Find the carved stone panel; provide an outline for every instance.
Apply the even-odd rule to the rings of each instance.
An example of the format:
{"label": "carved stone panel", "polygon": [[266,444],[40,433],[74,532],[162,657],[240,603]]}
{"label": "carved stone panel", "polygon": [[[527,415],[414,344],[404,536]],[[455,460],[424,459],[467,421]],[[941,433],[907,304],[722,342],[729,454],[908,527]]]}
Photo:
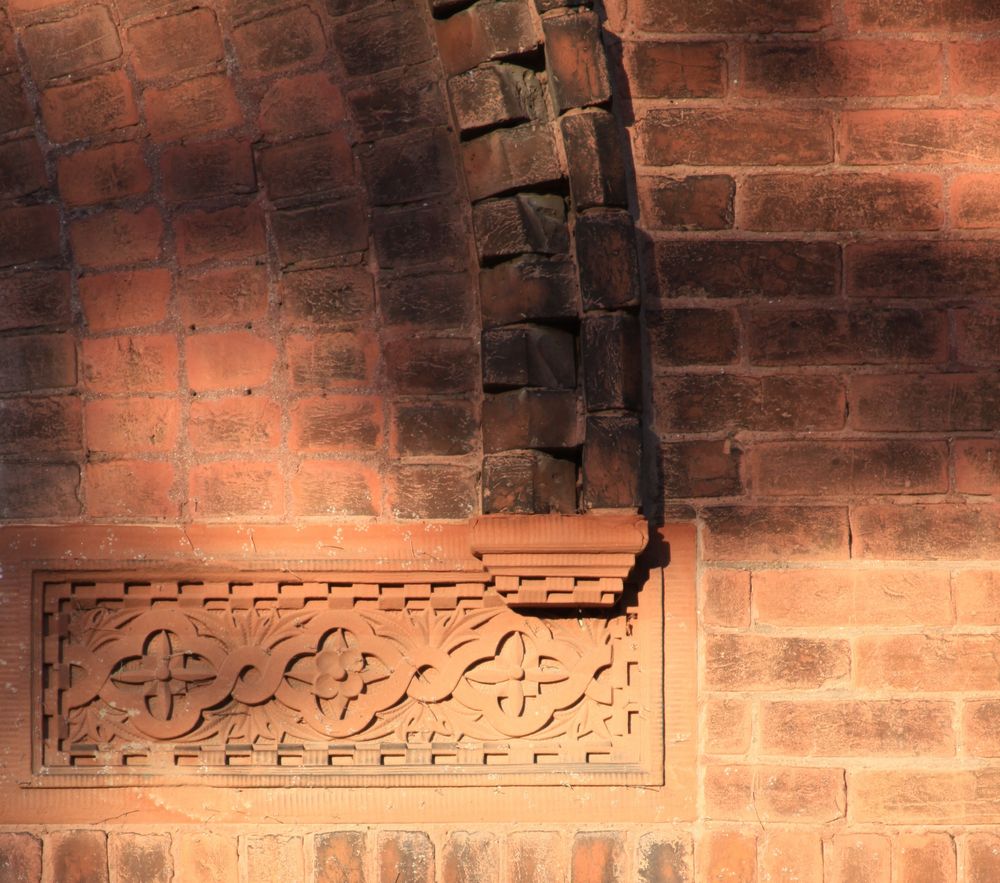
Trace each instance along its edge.
{"label": "carved stone panel", "polygon": [[486,579],[427,574],[420,583],[346,579],[344,574],[215,574],[74,573],[35,574],[36,683],[34,784],[89,786],[194,780],[222,785],[378,785],[500,782],[650,784],[662,781],[662,621],[659,591],[627,587],[617,605],[607,610],[515,610],[505,605]]}

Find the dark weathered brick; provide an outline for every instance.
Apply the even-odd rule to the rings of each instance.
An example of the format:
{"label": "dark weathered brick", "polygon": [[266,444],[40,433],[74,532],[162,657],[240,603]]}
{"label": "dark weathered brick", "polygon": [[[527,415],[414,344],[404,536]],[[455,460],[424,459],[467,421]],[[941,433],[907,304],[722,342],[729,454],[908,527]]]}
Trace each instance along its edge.
{"label": "dark weathered brick", "polygon": [[445,194],[455,189],[457,159],[452,144],[452,137],[446,129],[439,128],[420,131],[394,138],[383,138],[360,148],[360,159],[369,194],[374,205],[387,206],[425,199]]}
{"label": "dark weathered brick", "polygon": [[487,514],[526,514],[556,512],[571,513],[576,512],[577,492],[577,466],[573,460],[557,458],[538,451],[519,451],[507,453],[486,455],[483,462],[483,511]]}
{"label": "dark weathered brick", "polygon": [[591,412],[612,409],[641,410],[642,384],[641,346],[639,323],[635,316],[623,313],[586,316],[582,324],[581,347],[587,410]]}
{"label": "dark weathered brick", "polygon": [[487,396],[483,405],[483,433],[485,450],[490,453],[508,450],[531,448],[562,449],[577,447],[583,441],[583,425],[579,397],[575,392],[532,389],[523,389]]}
{"label": "dark weathered brick", "polygon": [[577,317],[580,307],[580,298],[574,263],[568,259],[524,256],[482,271],[480,275],[480,294],[483,324],[487,327],[531,320],[567,319]]}
{"label": "dark weathered brick", "polygon": [[576,209],[580,210],[596,206],[627,206],[627,190],[621,136],[614,115],[605,111],[593,109],[580,113],[563,116],[560,121],[567,160],[571,195]]}
{"label": "dark weathered brick", "polygon": [[573,388],[576,384],[575,339],[572,333],[557,329],[538,326],[513,326],[486,331],[483,336],[483,383],[488,386],[535,386],[553,388]]}
{"label": "dark weathered brick", "polygon": [[569,246],[565,202],[561,197],[554,195],[519,194],[515,197],[484,201],[474,207],[473,218],[480,257],[485,260],[531,252],[546,254],[556,254],[566,252]]}
{"label": "dark weathered brick", "polygon": [[639,303],[638,262],[633,221],[627,212],[591,212],[578,217],[575,229],[576,252],[583,306],[585,310],[607,309],[612,310],[635,306]]}
{"label": "dark weathered brick", "polygon": [[641,502],[642,433],[638,417],[592,416],[586,420],[586,436],[583,448],[583,506],[588,509],[609,508],[631,508],[639,506]]}
{"label": "dark weathered brick", "polygon": [[548,17],[543,20],[547,69],[557,106],[562,111],[606,102],[611,96],[610,81],[598,17],[592,10],[586,10]]}

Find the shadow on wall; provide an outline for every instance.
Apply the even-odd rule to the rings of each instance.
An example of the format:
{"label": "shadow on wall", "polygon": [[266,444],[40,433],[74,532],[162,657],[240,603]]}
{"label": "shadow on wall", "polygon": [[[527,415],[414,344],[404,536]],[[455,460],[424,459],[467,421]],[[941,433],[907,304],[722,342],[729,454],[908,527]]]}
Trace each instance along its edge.
{"label": "shadow on wall", "polygon": [[0,517],[13,520],[285,518],[319,516],[467,517],[478,508],[480,366],[474,265],[455,140],[427,16],[420,5],[391,4],[376,11],[353,1],[206,3],[194,9],[162,0],[91,3],[13,0],[0,15],[0,381]]}

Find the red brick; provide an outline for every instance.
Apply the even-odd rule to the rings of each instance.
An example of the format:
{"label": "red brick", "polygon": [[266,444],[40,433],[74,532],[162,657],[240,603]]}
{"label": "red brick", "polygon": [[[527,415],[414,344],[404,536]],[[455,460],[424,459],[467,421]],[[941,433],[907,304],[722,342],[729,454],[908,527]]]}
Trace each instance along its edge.
{"label": "red brick", "polygon": [[15,72],[7,76],[0,77],[0,133],[6,133],[28,127],[33,124],[33,114],[24,94],[21,78],[19,74]]}
{"label": "red brick", "polygon": [[[340,326],[358,321],[374,314],[374,286],[371,274],[365,269],[353,267],[307,270],[283,274],[279,289],[282,311],[282,321],[286,324],[296,326]],[[387,309],[386,304],[387,291],[392,291],[389,282],[384,277],[379,281],[383,310]]]}
{"label": "red brick", "polygon": [[232,37],[238,59],[244,73],[249,76],[262,76],[316,63],[322,59],[326,46],[322,26],[317,15],[307,7],[299,7],[250,22],[234,29]]}
{"label": "red brick", "polygon": [[110,864],[114,874],[115,883],[169,883],[173,878],[173,866],[170,853],[171,840],[169,835],[159,834],[146,835],[118,833],[111,834],[109,842]]}
{"label": "red brick", "polygon": [[485,456],[483,460],[482,483],[482,505],[485,514],[524,514],[557,512],[572,513],[577,511],[577,466],[571,460],[559,459],[537,451],[518,451]]}
{"label": "red brick", "polygon": [[981,494],[1000,494],[1000,446],[995,440],[975,439],[955,441],[955,474],[956,488],[960,493]]}
{"label": "red brick", "polygon": [[251,193],[257,188],[250,142],[231,139],[187,144],[166,149],[162,154],[161,165],[164,178],[164,194],[168,200],[175,202],[193,201],[235,193]]}
{"label": "red brick", "polygon": [[714,569],[705,571],[702,575],[701,588],[701,610],[702,622],[707,625],[746,628],[750,627],[750,573],[747,571]]}
{"label": "red brick", "polygon": [[530,831],[509,833],[507,840],[507,872],[510,883],[548,883],[555,880],[565,880],[567,868],[564,852],[564,841],[560,834],[552,832]]}
{"label": "red brick", "polygon": [[442,883],[499,883],[499,868],[500,860],[497,839],[492,833],[456,831],[450,834],[444,846],[442,862]]}
{"label": "red brick", "polygon": [[861,364],[928,362],[944,362],[948,353],[947,316],[944,311],[904,309],[882,310],[798,310],[792,311],[769,309],[752,312],[748,318],[748,348],[751,362],[764,365]]}
{"label": "red brick", "polygon": [[139,114],[132,87],[124,71],[119,70],[98,75],[81,82],[47,89],[41,94],[40,105],[43,119],[48,137],[54,142],[65,143],[139,124]]}
{"label": "red brick", "polygon": [[17,197],[27,195],[46,188],[48,184],[43,158],[37,141],[34,137],[0,144],[0,197]]}
{"label": "red brick", "polygon": [[141,147],[138,142],[121,142],[61,157],[58,162],[59,194],[68,205],[88,205],[108,202],[145,193],[151,186],[152,176],[144,160]]}
{"label": "red brick", "polygon": [[295,515],[340,517],[349,516],[377,516],[381,507],[381,487],[378,473],[369,466],[349,461],[303,460],[293,474],[291,481],[291,513]]}
{"label": "red brick", "polygon": [[820,165],[833,161],[833,139],[832,120],[828,112],[811,110],[753,109],[718,109],[684,108],[652,111],[637,125],[641,152],[646,162],[656,165]]}
{"label": "red brick", "polygon": [[277,448],[280,443],[282,410],[275,400],[257,395],[241,395],[214,399],[196,398],[191,404],[188,426],[188,440],[195,450],[210,452],[235,451],[248,451]]}
{"label": "red brick", "polygon": [[217,878],[221,880],[238,880],[237,861],[237,843],[235,837],[198,830],[196,826],[188,826],[173,837],[177,866],[176,874],[178,881],[189,875],[193,880]]}
{"label": "red brick", "polygon": [[655,243],[655,261],[662,297],[731,298],[772,301],[779,298],[829,299],[838,291],[840,248],[836,243],[781,241],[661,241]]}
{"label": "red brick", "polygon": [[189,473],[188,511],[196,519],[227,518],[245,516],[260,516],[277,517],[284,513],[284,487],[280,469],[276,463],[235,460],[224,460],[192,466]]}
{"label": "red brick", "polygon": [[540,83],[534,73],[528,69],[517,65],[495,63],[482,65],[450,79],[448,83],[449,96],[460,130],[465,131],[496,126],[503,123],[528,120],[537,116],[534,109],[543,100]]}
{"label": "red brick", "polygon": [[807,376],[801,377],[777,375],[754,377],[726,374],[665,375],[656,381],[655,389],[657,429],[662,432],[696,432],[746,429],[760,431],[839,429],[843,426],[845,415],[845,395],[840,378],[825,376]]}
{"label": "red brick", "polygon": [[[579,278],[580,297],[585,310],[620,310],[639,305],[638,261],[635,226],[632,217],[626,212],[610,211],[606,212],[590,212],[581,217],[577,215],[575,226],[576,261]],[[567,292],[569,296],[568,309],[574,309],[575,293],[571,287]]]}
{"label": "red brick", "polygon": [[924,571],[880,569],[876,570],[828,569],[761,571],[754,574],[753,587],[756,621],[762,625],[784,627],[903,626],[949,626],[953,621],[948,571]]}
{"label": "red brick", "polygon": [[974,110],[927,110],[923,109],[889,110],[884,109],[851,111],[842,115],[840,127],[841,154],[843,163],[855,165],[902,164],[994,163],[1000,160],[1000,113],[978,108]]}
{"label": "red brick", "polygon": [[[452,133],[443,127],[419,130],[396,137],[384,137],[360,148],[360,159],[369,198],[374,205],[389,206],[450,194],[457,185],[456,160]],[[489,155],[489,150],[481,150],[481,160],[493,164],[479,175],[479,181],[489,183],[491,175],[502,177],[532,169],[532,157],[524,151],[525,132],[523,127],[506,135],[507,141],[493,142],[493,148],[509,148],[510,168],[503,168],[504,157],[499,154]],[[553,163],[550,143],[547,157],[539,157],[535,166],[542,168]],[[486,142],[468,142],[466,150],[481,149]],[[470,181],[476,173],[473,169],[468,177]]]}
{"label": "red brick", "polygon": [[379,833],[378,843],[379,855],[379,883],[434,883],[435,875],[434,845],[427,833],[416,831],[388,831]]}
{"label": "red brick", "polygon": [[753,452],[754,487],[759,494],[781,496],[818,496],[946,493],[948,489],[948,452],[945,443],[898,441],[821,442],[811,440],[802,442],[757,444]]}
{"label": "red brick", "polygon": [[997,878],[1000,873],[1000,836],[987,832],[975,832],[969,834],[965,841],[965,866],[967,877],[967,883],[989,883]]}
{"label": "red brick", "polygon": [[82,347],[82,372],[84,383],[89,391],[101,393],[173,392],[177,389],[179,361],[176,337],[170,335],[138,335],[88,339],[84,339]]}
{"label": "red brick", "polygon": [[209,9],[202,8],[141,23],[130,28],[127,33],[132,49],[132,61],[137,77],[147,80],[191,72],[223,59],[224,49],[215,14]]}
{"label": "red brick", "polygon": [[34,391],[44,389],[73,387],[77,381],[76,343],[74,337],[69,334],[10,335],[0,338],[0,392]]}
{"label": "red brick", "polygon": [[0,331],[5,331],[51,325],[67,325],[71,322],[70,303],[70,277],[67,271],[28,271],[0,278],[0,302],[4,306],[0,313]]}
{"label": "red brick", "polygon": [[355,390],[371,386],[379,354],[377,342],[372,335],[355,333],[329,334],[292,335],[286,337],[286,354],[291,385],[294,390],[320,392],[330,388],[345,388]]}
{"label": "red brick", "polygon": [[628,73],[628,80],[633,96],[653,98],[697,98],[720,97],[725,94],[727,75],[725,58],[726,46],[722,43],[633,42],[625,44],[625,66]]}
{"label": "red brick", "polygon": [[863,558],[934,559],[991,558],[1000,556],[1000,536],[996,528],[1000,507],[988,505],[972,506],[957,504],[927,504],[923,505],[873,505],[856,507],[852,513],[852,528],[855,556]]}
{"label": "red brick", "polygon": [[[473,318],[478,312],[478,307],[474,302],[475,283],[468,272],[435,272],[432,268],[431,272],[383,276],[380,280],[380,306],[382,325],[398,329],[417,328],[442,331],[448,329],[465,329],[478,320]],[[348,312],[343,314],[343,318],[351,318]],[[331,309],[335,304],[331,301]]]}
{"label": "red brick", "polygon": [[815,689],[831,684],[844,683],[850,674],[850,644],[847,640],[769,637],[760,635],[719,634],[706,636],[705,665],[706,686],[710,689],[734,691],[757,690]]}
{"label": "red brick", "polygon": [[392,517],[405,520],[414,519],[433,519],[466,520],[479,510],[478,479],[478,470],[469,468],[435,464],[431,465],[402,465],[395,467],[391,476],[392,488],[390,499]]}
{"label": "red brick", "polygon": [[524,125],[510,128],[501,128],[464,143],[462,148],[465,172],[470,198],[476,200],[508,190],[523,189],[557,180],[562,177],[562,170],[556,154],[555,142],[551,126],[543,123],[529,123]]}
{"label": "red brick", "polygon": [[712,497],[739,495],[743,490],[741,471],[742,449],[727,439],[722,441],[698,441],[667,443],[661,445],[661,475],[664,494],[670,498]]}
{"label": "red brick", "polygon": [[116,27],[106,6],[88,4],[75,14],[53,21],[42,22],[25,28],[22,33],[22,41],[34,79],[41,82],[70,74],[77,74],[115,59],[121,55],[121,46]]}
{"label": "red brick", "polygon": [[46,869],[52,883],[108,883],[107,836],[103,831],[79,830],[69,830],[48,834],[45,839]]}
{"label": "red brick", "polygon": [[1000,701],[993,699],[984,700],[968,700],[963,703],[963,712],[962,725],[964,733],[964,747],[967,754],[979,757],[1000,757]]}
{"label": "red brick", "polygon": [[383,356],[390,384],[397,393],[414,394],[433,394],[445,391],[452,393],[473,391],[477,388],[480,369],[477,348],[472,340],[465,338],[407,338],[389,341],[383,347]]}
{"label": "red brick", "polygon": [[382,5],[374,4],[363,12],[339,21],[332,34],[338,54],[349,76],[364,76],[399,67],[410,67],[426,61],[434,55],[420,7],[417,3],[395,3]]}
{"label": "red brick", "polygon": [[1000,227],[1000,177],[994,174],[981,173],[959,175],[952,181],[951,198],[951,210],[956,226],[971,229],[986,229]]}
{"label": "red brick", "polygon": [[329,451],[373,450],[381,447],[383,418],[381,401],[375,398],[348,395],[300,399],[292,409],[290,445],[293,449],[305,451]]}
{"label": "red brick", "polygon": [[12,398],[0,399],[0,452],[14,454],[25,452],[76,451],[81,449],[82,423],[80,400],[75,396]]}
{"label": "red brick", "polygon": [[900,375],[859,375],[850,380],[851,423],[855,428],[868,431],[879,430],[916,432],[923,431],[991,431],[1000,401],[1000,392],[991,377],[975,374],[948,374],[930,375],[904,374]]}
{"label": "red brick", "polygon": [[269,383],[272,377],[277,358],[277,350],[273,342],[268,338],[249,331],[232,331],[191,335],[186,338],[186,367],[188,380],[192,388],[198,392],[209,390],[258,387]]}
{"label": "red brick", "polygon": [[[373,212],[372,235],[376,258],[381,269],[404,272],[418,268],[459,270],[467,266],[464,258],[460,259],[468,234],[464,220],[453,198],[434,201],[424,201],[394,208],[377,209]],[[481,201],[475,208],[490,204]],[[557,197],[562,208],[562,197]],[[547,199],[543,196],[536,199]]]}
{"label": "red brick", "polygon": [[[79,515],[81,509],[79,496],[80,470],[78,465],[60,463],[46,464],[6,461],[4,469],[0,470],[0,519],[53,519],[72,518]],[[64,880],[77,879],[72,877],[58,877],[60,883]],[[88,877],[83,883],[88,883],[95,878]],[[59,866],[58,852],[55,864]]]}
{"label": "red brick", "polygon": [[573,264],[565,259],[547,259],[535,256],[524,256],[482,271],[480,275],[480,293],[482,300],[483,321],[487,326],[503,325],[535,319],[569,319],[579,313],[579,292]]}
{"label": "red brick", "polygon": [[314,855],[315,883],[366,883],[365,869],[367,856],[365,846],[365,833],[358,831],[340,831],[316,835]]}
{"label": "red brick", "polygon": [[878,756],[954,756],[955,738],[952,728],[953,705],[949,702],[929,702],[909,700],[842,700],[838,701],[769,701],[761,703],[759,715],[760,745],[764,754],[803,757]]}
{"label": "red brick", "polygon": [[263,212],[259,205],[253,204],[248,206],[235,206],[215,211],[196,210],[177,216],[174,221],[178,258],[181,264],[188,266],[215,260],[238,260],[257,257],[266,254],[267,248],[265,234]]}
{"label": "red brick", "polygon": [[492,263],[495,258],[512,257],[527,252],[553,255],[567,252],[569,246],[563,197],[550,194],[542,195],[521,193],[514,197],[480,202],[473,209],[473,221],[478,249],[481,261]]}
{"label": "red brick", "polygon": [[505,450],[532,448],[561,449],[577,447],[583,440],[583,424],[579,397],[575,391],[559,391],[532,389],[524,389],[487,396],[483,405],[483,448],[489,453]]}
{"label": "red brick", "polygon": [[703,746],[706,753],[744,755],[749,748],[752,728],[751,703],[738,699],[722,699],[710,698],[705,701],[703,708],[704,719]]}
{"label": "red brick", "polygon": [[928,0],[915,7],[906,0],[848,0],[846,5],[849,27],[859,30],[922,31],[953,31],[994,29],[1000,24],[1000,11],[990,3],[957,3],[952,0]]}
{"label": "red brick", "polygon": [[0,838],[0,875],[13,883],[33,883],[41,879],[42,868],[41,859],[41,842],[36,836],[25,833],[1,833]]}
{"label": "red brick", "polygon": [[585,509],[620,508],[636,508],[641,502],[641,477],[642,431],[637,416],[589,416],[586,421],[582,466],[583,479],[582,504]]}
{"label": "red brick", "polygon": [[1000,776],[1000,768],[986,767],[981,769],[936,771],[879,769],[861,770],[851,773],[852,817],[861,823],[941,825],[954,824],[997,824],[1000,820],[996,795]]}
{"label": "red brick", "polygon": [[178,7],[183,6],[184,0],[114,0],[122,18],[127,19],[157,15],[168,14],[176,11]]}
{"label": "red brick", "polygon": [[580,832],[574,837],[572,846],[571,869],[571,883],[604,883],[609,880],[621,879],[624,872],[625,852],[622,834],[611,832]]}
{"label": "red brick", "polygon": [[755,230],[781,231],[812,230],[847,231],[862,229],[873,230],[935,230],[942,224],[941,198],[942,186],[938,176],[917,174],[884,174],[834,173],[816,176],[801,174],[770,174],[750,176],[740,190],[737,205],[737,219],[741,226]]}
{"label": "red brick", "polygon": [[980,42],[956,43],[950,45],[950,74],[951,88],[955,93],[979,97],[991,97],[1000,92],[1000,40],[993,39]]}
{"label": "red brick", "polygon": [[704,832],[699,839],[696,846],[695,863],[699,879],[715,881],[733,881],[733,883],[756,883],[757,849],[756,839],[753,835],[739,832],[710,829]]}
{"label": "red brick", "polygon": [[180,140],[194,135],[212,132],[221,132],[239,125],[244,119],[231,81],[225,75],[210,75],[161,89],[149,88],[143,93],[148,125],[153,138],[162,142]]}
{"label": "red brick", "polygon": [[368,245],[369,230],[367,209],[361,200],[353,197],[322,205],[302,209],[273,212],[271,222],[277,244],[278,256],[282,266],[330,258],[351,253],[364,251]]}
{"label": "red brick", "polygon": [[60,257],[61,251],[58,208],[49,205],[11,206],[0,211],[0,268]]}
{"label": "red brick", "polygon": [[735,310],[721,309],[688,308],[678,309],[650,310],[645,316],[651,356],[654,366],[712,364],[730,364],[736,361],[739,348],[739,326]]}
{"label": "red brick", "polygon": [[971,691],[992,689],[1000,675],[1000,662],[993,651],[995,642],[990,635],[956,635],[906,634],[889,636],[864,635],[857,639],[855,650],[855,682],[862,689],[890,689],[914,691]]}
{"label": "red brick", "polygon": [[847,509],[838,507],[748,506],[744,507],[715,507],[706,512],[705,556],[709,560],[753,560],[762,561],[785,560],[833,560],[849,558]]}
{"label": "red brick", "polygon": [[318,73],[279,79],[272,84],[260,101],[259,110],[259,125],[264,136],[273,140],[294,136],[310,135],[329,131],[345,121],[344,101],[340,91],[327,74]]}
{"label": "red brick", "polygon": [[822,842],[818,833],[811,831],[769,831],[759,846],[760,880],[777,883],[781,881],[794,881],[794,883],[823,883],[823,867]]}
{"label": "red brick", "polygon": [[[172,499],[171,492],[175,478],[174,467],[171,463],[140,461],[91,462],[86,465],[84,476],[84,488],[87,516],[93,518],[108,518],[167,519],[176,518],[180,511],[178,504]],[[156,879],[152,877],[126,877],[120,871],[115,879]]]}
{"label": "red brick", "polygon": [[18,68],[20,62],[15,44],[14,32],[5,15],[0,21],[0,72],[5,73]]}
{"label": "red brick", "polygon": [[958,622],[963,624],[982,625],[1000,625],[1000,575],[988,570],[959,571],[955,576],[955,597]]}
{"label": "red brick", "polygon": [[598,15],[587,9],[544,18],[543,25],[545,40],[546,70],[556,103],[560,111],[603,103],[611,97],[610,81]]}
{"label": "red brick", "polygon": [[268,306],[268,281],[266,268],[257,266],[247,266],[205,271],[197,274],[183,274],[178,281],[178,295],[181,320],[193,328],[197,327],[244,323],[259,319],[266,315]]}
{"label": "red brick", "polygon": [[643,226],[656,230],[713,230],[728,229],[733,227],[735,184],[729,175],[707,175],[678,178],[648,177],[640,181],[639,190]]}
{"label": "red brick", "polygon": [[164,228],[162,218],[157,208],[150,206],[134,212],[124,209],[112,209],[71,222],[69,230],[70,241],[76,261],[86,267],[109,267],[157,260],[161,253]]}
{"label": "red brick", "polygon": [[773,31],[816,31],[831,23],[830,5],[828,0],[776,0],[763,6],[736,3],[718,0],[642,0],[636,12],[636,23],[644,30],[666,33],[684,32],[707,33],[769,33]]}
{"label": "red brick", "polygon": [[348,186],[355,181],[354,163],[350,144],[343,133],[336,132],[329,134],[263,149],[259,155],[262,175],[270,199],[282,199],[297,196],[315,195]]}
{"label": "red brick", "polygon": [[913,41],[847,41],[829,40],[821,42],[783,42],[749,43],[744,46],[740,89],[744,95],[766,98],[775,97],[874,97],[904,95],[935,95],[940,93],[942,80],[942,49],[938,44]]}
{"label": "red brick", "polygon": [[154,325],[166,319],[171,290],[171,279],[169,271],[162,269],[132,270],[84,277],[79,280],[80,297],[89,332],[98,332]]}
{"label": "red brick", "polygon": [[891,842],[888,837],[875,834],[855,834],[846,833],[837,835],[825,843],[824,857],[830,880],[857,881],[861,883],[890,883],[891,859]]}
{"label": "red brick", "polygon": [[304,879],[304,864],[301,838],[277,835],[263,835],[246,837],[247,863],[247,883],[268,883],[281,879]]}
{"label": "red brick", "polygon": [[895,242],[890,241],[849,245],[845,251],[848,296],[868,299],[881,298],[924,298],[934,300],[959,297],[966,299],[990,298],[997,297],[1000,261],[1000,250],[996,242],[987,240],[971,241],[952,241],[930,242],[917,241]]}
{"label": "red brick", "polygon": [[528,5],[524,0],[506,3],[478,2],[446,19],[435,22],[438,47],[446,74],[458,74],[488,60],[520,55],[535,48],[539,42]]}
{"label": "red brick", "polygon": [[711,819],[771,822],[799,822],[828,823],[844,817],[847,805],[843,770],[766,766],[708,766],[705,771],[705,815]]}
{"label": "red brick", "polygon": [[87,449],[91,452],[100,453],[129,454],[167,452],[173,450],[177,442],[180,419],[180,403],[174,398],[132,397],[94,400],[88,401],[85,408]]}

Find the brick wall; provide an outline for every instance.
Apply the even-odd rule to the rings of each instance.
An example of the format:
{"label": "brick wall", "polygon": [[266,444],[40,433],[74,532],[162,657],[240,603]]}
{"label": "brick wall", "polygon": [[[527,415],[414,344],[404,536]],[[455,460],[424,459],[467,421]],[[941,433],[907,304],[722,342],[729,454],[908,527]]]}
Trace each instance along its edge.
{"label": "brick wall", "polygon": [[996,876],[997,775],[1000,668],[993,656],[1000,606],[993,570],[1000,555],[996,314],[998,245],[997,59],[1000,11],[994,4],[881,0],[731,3],[720,0],[641,0],[609,4],[609,25],[621,42],[621,90],[627,104],[636,167],[639,222],[647,247],[647,328],[661,505],[669,517],[694,518],[702,527],[700,596],[701,879],[850,881],[987,880]]}

